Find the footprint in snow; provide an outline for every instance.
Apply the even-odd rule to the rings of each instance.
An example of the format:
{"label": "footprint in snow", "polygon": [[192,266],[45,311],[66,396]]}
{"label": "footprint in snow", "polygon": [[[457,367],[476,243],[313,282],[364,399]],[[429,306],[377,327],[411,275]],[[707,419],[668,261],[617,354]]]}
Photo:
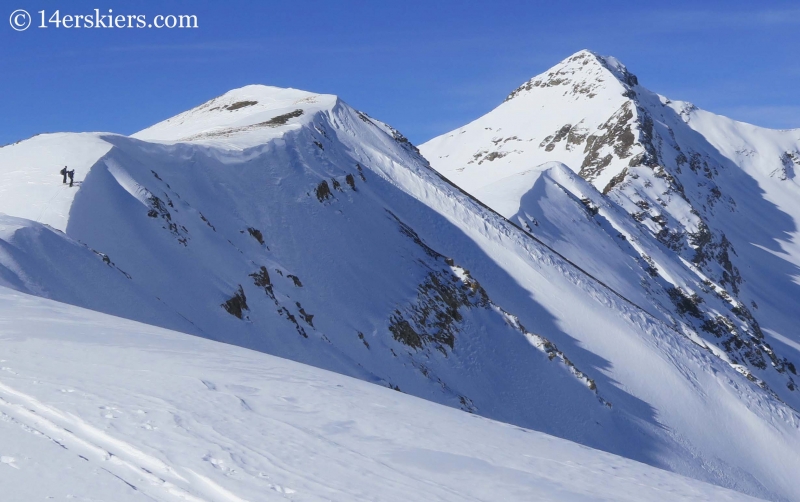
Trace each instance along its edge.
{"label": "footprint in snow", "polygon": [[270,485],[270,488],[275,491],[279,493],[286,494],[292,494],[296,493],[296,491],[292,489],[278,485]]}
{"label": "footprint in snow", "polygon": [[0,463],[7,465],[16,469],[20,469],[19,468],[16,464],[15,466],[16,460],[14,457],[7,456],[0,456]]}
{"label": "footprint in snow", "polygon": [[114,407],[104,406],[100,406],[99,409],[104,411],[106,412],[102,415],[106,418],[109,419],[113,419],[118,418],[118,416],[121,412],[118,408]]}
{"label": "footprint in snow", "polygon": [[236,470],[232,468],[226,466],[224,461],[219,459],[215,458],[209,454],[203,457],[203,460],[208,462],[215,468],[222,471],[225,475],[230,476],[236,474]]}

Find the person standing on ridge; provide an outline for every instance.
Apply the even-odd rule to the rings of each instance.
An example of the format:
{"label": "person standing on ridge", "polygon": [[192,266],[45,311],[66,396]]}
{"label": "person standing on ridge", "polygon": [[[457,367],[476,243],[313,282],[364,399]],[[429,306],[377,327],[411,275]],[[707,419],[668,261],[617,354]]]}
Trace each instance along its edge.
{"label": "person standing on ridge", "polygon": [[60,173],[63,177],[63,184],[66,184],[67,182],[67,174],[68,170],[66,165],[60,172]]}
{"label": "person standing on ridge", "polygon": [[67,171],[67,175],[69,176],[69,187],[73,187],[74,177],[75,170],[74,169],[70,171]]}

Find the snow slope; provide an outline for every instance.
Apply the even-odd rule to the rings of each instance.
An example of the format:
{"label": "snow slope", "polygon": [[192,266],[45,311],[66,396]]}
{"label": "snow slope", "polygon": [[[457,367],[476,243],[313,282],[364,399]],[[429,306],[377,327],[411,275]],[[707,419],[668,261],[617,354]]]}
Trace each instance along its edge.
{"label": "snow slope", "polygon": [[286,500],[394,501],[529,500],[754,500],[749,497],[536,432],[477,417],[360,381],[263,354],[96,313],[0,288],[0,483],[4,502],[51,499],[134,501],[140,500],[214,502]]}
{"label": "snow slope", "polygon": [[494,209],[543,240],[655,316],[685,332],[754,381],[797,408],[800,404],[796,376],[800,361],[800,280],[798,237],[800,188],[793,173],[800,160],[800,130],[774,131],[736,122],[650,92],[616,59],[581,51],[519,87],[496,109],[464,127],[434,139],[420,147],[436,169]]}
{"label": "snow slope", "polygon": [[66,229],[70,208],[77,190],[74,186],[72,189],[62,183],[62,176],[58,173],[64,166],[76,171],[74,181],[79,184],[93,164],[111,149],[111,144],[101,139],[100,135],[89,133],[59,133],[38,135],[30,139],[0,148],[0,162],[3,166],[3,175],[0,181],[0,213],[5,213],[46,224],[62,231]]}
{"label": "snow slope", "polygon": [[[100,134],[77,137],[65,148],[84,148],[82,141],[113,145],[91,165],[69,208],[65,233],[13,219],[6,223],[0,267],[8,287],[303,362],[501,421],[536,430],[771,500],[800,500],[795,478],[800,459],[800,421],[794,410],[722,357],[688,327],[673,323],[660,311],[650,312],[625,292],[611,289],[543,243],[439,177],[400,133],[331,96],[249,85],[130,137]],[[0,172],[35,161],[38,152],[22,143],[0,149]],[[7,204],[2,210],[12,216],[25,208]],[[43,270],[43,264],[60,263],[64,265]]]}

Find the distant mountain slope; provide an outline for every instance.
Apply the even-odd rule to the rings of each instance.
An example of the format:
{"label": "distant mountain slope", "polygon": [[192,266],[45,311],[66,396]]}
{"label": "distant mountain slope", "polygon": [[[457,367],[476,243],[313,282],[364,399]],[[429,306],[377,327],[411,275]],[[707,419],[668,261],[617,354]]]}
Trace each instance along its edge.
{"label": "distant mountain slope", "polygon": [[330,500],[397,501],[420,500],[454,501],[471,500],[701,500],[742,501],[755,499],[536,432],[476,417],[359,381],[278,358],[11,292],[0,286],[0,362],[0,479],[4,502],[55,499],[133,501],[201,501]]}
{"label": "distant mountain slope", "polygon": [[[616,59],[581,51],[519,87],[496,109],[468,125],[427,142],[420,149],[443,175],[560,251],[654,315],[707,346],[749,378],[799,408],[797,370],[800,366],[800,249],[798,245],[800,186],[792,173],[800,161],[800,130],[772,131],[733,121],[651,93]],[[560,161],[581,178],[546,163]]]}
{"label": "distant mountain slope", "polygon": [[[99,296],[108,287],[131,300],[111,305],[70,292],[61,300],[106,311],[121,304],[117,315],[171,327],[182,322],[186,332],[311,364],[495,419],[544,432],[758,496],[779,500],[800,497],[794,480],[800,448],[799,418],[793,409],[691,340],[689,331],[657,312],[648,313],[623,291],[613,290],[533,237],[442,179],[399,132],[331,96],[251,85],[228,93],[129,138],[116,135],[71,136],[70,148],[101,140],[111,147],[92,164],[70,206],[64,234],[43,230],[39,235],[63,240],[57,247],[76,251],[64,258],[64,277]],[[50,263],[52,246],[36,247],[24,239],[28,229],[4,233],[8,249],[25,249],[31,260],[0,257],[18,289],[56,298],[47,273],[41,273],[39,260]],[[24,142],[0,149],[0,171],[35,164],[38,153]],[[82,273],[69,269],[74,258],[88,263]],[[62,183],[56,176],[41,189],[48,191]],[[15,205],[6,202],[1,211],[15,215]]]}

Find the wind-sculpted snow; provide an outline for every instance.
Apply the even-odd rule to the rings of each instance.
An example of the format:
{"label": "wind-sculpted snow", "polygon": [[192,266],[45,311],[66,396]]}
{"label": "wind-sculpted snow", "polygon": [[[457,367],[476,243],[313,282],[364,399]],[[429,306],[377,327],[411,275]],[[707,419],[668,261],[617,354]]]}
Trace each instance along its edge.
{"label": "wind-sculpted snow", "polygon": [[[50,233],[81,252],[88,266],[77,273],[103,278],[114,272],[114,289],[131,300],[117,315],[139,320],[148,312],[147,322],[314,365],[480,415],[537,430],[747,493],[777,500],[800,497],[794,480],[800,447],[797,414],[768,391],[750,382],[689,328],[641,301],[651,296],[603,276],[599,261],[585,264],[516,219],[512,223],[440,177],[401,133],[331,96],[252,86],[227,94],[131,137],[94,135],[112,147],[97,157],[70,206],[66,234]],[[29,280],[8,285],[50,297],[47,275],[31,273],[46,253],[31,251],[31,261],[6,267]],[[68,294],[64,301],[105,311],[111,308]],[[577,206],[593,212],[603,196],[583,190],[590,200]],[[482,167],[506,160],[495,156]],[[113,270],[93,249],[115,264]]]}
{"label": "wind-sculpted snow", "polygon": [[75,180],[78,187],[96,160],[109,151],[112,145],[95,134],[87,133],[78,134],[60,133],[58,134],[42,134],[21,142],[0,147],[0,165],[2,169],[0,180],[0,212],[46,224],[62,231],[66,229],[70,208],[78,188],[62,183],[62,176],[58,172],[66,166],[71,170],[75,169]]}
{"label": "wind-sculpted snow", "polygon": [[536,432],[470,415],[370,384],[275,357],[0,289],[0,479],[3,501],[74,500],[230,502],[284,500],[410,501],[579,500],[681,501],[702,500],[741,501],[756,499]]}

